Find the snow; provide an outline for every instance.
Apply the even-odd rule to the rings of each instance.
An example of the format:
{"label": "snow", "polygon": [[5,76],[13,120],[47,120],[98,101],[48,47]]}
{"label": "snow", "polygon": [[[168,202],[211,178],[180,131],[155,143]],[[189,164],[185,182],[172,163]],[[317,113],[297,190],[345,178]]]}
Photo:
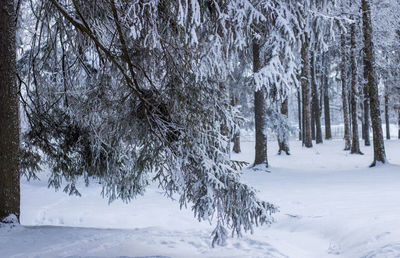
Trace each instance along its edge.
{"label": "snow", "polygon": [[[259,197],[278,205],[281,211],[275,215],[276,222],[272,226],[255,228],[254,234],[246,234],[241,238],[230,238],[226,246],[211,248],[210,234],[214,227],[205,222],[198,223],[189,208],[180,211],[178,203],[167,199],[155,185],[151,186],[146,193],[128,204],[117,201],[110,204],[100,197],[101,186],[94,182],[87,188],[80,187],[82,197],[74,197],[47,188],[45,176],[39,181],[27,182],[22,180],[21,220],[22,226],[0,226],[0,257],[189,257],[352,257],[400,257],[400,140],[385,141],[389,164],[373,168],[368,168],[373,156],[372,147],[362,147],[363,155],[353,155],[343,150],[344,140],[327,141],[310,149],[303,148],[300,142],[292,140],[290,144],[292,156],[276,156],[278,144],[274,141],[269,141],[269,172],[248,169],[243,172],[243,180],[259,190]],[[252,162],[254,154],[254,142],[244,141],[242,145],[243,154],[232,154],[232,159]]]}

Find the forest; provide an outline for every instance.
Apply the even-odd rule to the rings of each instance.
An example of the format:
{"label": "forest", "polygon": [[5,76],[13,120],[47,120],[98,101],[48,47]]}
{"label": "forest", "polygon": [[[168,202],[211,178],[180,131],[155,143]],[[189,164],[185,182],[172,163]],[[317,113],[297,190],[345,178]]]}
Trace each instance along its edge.
{"label": "forest", "polygon": [[[400,170],[400,0],[1,0],[0,8],[0,258],[4,246],[5,257],[129,257],[323,257],[400,257],[400,224],[392,221],[400,212],[399,194]],[[122,213],[136,214],[135,204],[146,210],[145,201],[156,205],[143,214],[144,222],[126,228],[158,227],[157,209],[167,209],[171,221],[175,215],[189,225],[207,225],[192,241],[196,251],[184,246],[171,248],[171,252],[154,245],[154,252],[116,252],[121,246],[94,253],[79,249],[63,253],[43,244],[54,240],[37,238],[34,232],[29,233],[25,241],[42,241],[43,253],[32,252],[33,244],[21,250],[18,243],[25,231],[46,225],[61,226],[56,238],[78,228],[125,228],[124,223],[113,225]],[[293,221],[299,220],[305,232],[319,223],[306,221],[318,213],[331,215],[323,224],[328,225],[347,218],[335,213],[341,206],[344,213],[362,204],[364,214],[348,213],[354,222],[362,218],[376,244],[366,253],[360,252],[369,240],[358,240],[352,247],[333,230],[318,234],[330,239],[321,254],[319,248],[310,248],[310,253],[303,253],[295,248],[282,248],[282,242],[294,240],[285,234],[296,230]],[[115,209],[112,216],[98,224],[80,222],[67,223],[66,213],[79,212],[78,198],[83,198],[93,190],[110,208],[120,202],[125,205]],[[47,208],[57,204],[56,197],[71,204],[64,214],[60,211],[50,219],[47,214],[35,215],[43,206],[28,204],[48,200]],[[382,203],[387,224],[372,228]],[[165,235],[181,228],[178,222],[170,223],[171,229],[162,231]],[[96,220],[107,208],[101,208],[86,218]],[[304,211],[294,204],[309,201],[310,210]],[[319,245],[313,234],[303,237],[313,245]],[[146,230],[140,233],[149,240],[154,236]],[[264,238],[275,233],[281,241]],[[100,233],[84,231],[78,237]],[[101,201],[91,197],[87,205]],[[179,233],[175,241],[185,242]],[[166,197],[174,203],[158,200]],[[319,196],[327,200],[312,201]],[[338,194],[337,199],[330,199],[332,194]],[[117,238],[126,233],[115,233]]]}

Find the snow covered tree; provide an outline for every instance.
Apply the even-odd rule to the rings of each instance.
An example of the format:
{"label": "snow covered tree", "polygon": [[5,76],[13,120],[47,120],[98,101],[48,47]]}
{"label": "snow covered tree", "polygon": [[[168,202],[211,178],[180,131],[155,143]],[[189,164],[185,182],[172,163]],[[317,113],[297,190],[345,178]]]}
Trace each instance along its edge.
{"label": "snow covered tree", "polygon": [[68,183],[64,191],[77,194],[76,180],[83,176],[88,184],[93,177],[103,185],[103,195],[111,201],[118,198],[128,201],[142,193],[151,180],[157,181],[170,198],[177,193],[182,207],[190,205],[198,220],[217,220],[213,243],[223,244],[227,234],[226,226],[239,235],[257,225],[271,222],[270,214],[277,210],[272,204],[259,200],[252,189],[240,182],[236,163],[229,160],[229,144],[234,121],[230,108],[226,84],[237,60],[238,51],[248,46],[247,41],[248,24],[267,19],[252,4],[246,1],[153,1],[101,1],[91,2],[75,0],[63,1],[37,1],[34,13],[38,19],[31,49],[25,53],[20,63],[28,60],[31,65],[24,70],[27,96],[25,107],[30,126],[26,136],[26,145],[33,151],[41,151],[52,170],[50,185],[59,188],[63,180]]}
{"label": "snow covered tree", "polygon": [[2,1],[0,8],[0,103],[0,196],[0,222],[14,222],[15,218],[19,221],[20,211],[20,200],[19,151],[19,105],[18,88],[16,84],[16,14],[15,5],[13,0]]}

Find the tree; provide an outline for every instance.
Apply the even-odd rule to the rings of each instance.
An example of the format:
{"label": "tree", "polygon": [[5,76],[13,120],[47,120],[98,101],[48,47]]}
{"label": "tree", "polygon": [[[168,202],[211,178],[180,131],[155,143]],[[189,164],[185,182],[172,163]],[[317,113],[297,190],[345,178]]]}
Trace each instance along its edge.
{"label": "tree", "polygon": [[341,28],[341,65],[340,63],[341,68],[341,72],[342,94],[342,103],[344,122],[344,134],[345,146],[344,150],[350,150],[351,146],[350,135],[350,125],[349,114],[348,95],[348,91],[346,75],[347,71],[346,68],[347,61],[346,56],[347,51],[346,50],[346,34],[344,28]]}
{"label": "tree", "polygon": [[372,39],[373,34],[371,16],[371,9],[370,0],[361,0],[362,14],[363,25],[364,47],[364,75],[367,82],[368,87],[368,91],[370,103],[370,112],[372,124],[373,136],[374,158],[371,166],[375,166],[377,162],[386,163],[386,157],[384,144],[383,137],[381,115],[380,108],[380,104],[378,92],[378,88],[376,76],[376,72],[374,67],[375,63],[373,40]]}
{"label": "tree", "polygon": [[324,105],[324,110],[325,130],[325,139],[328,139],[327,140],[332,138],[331,127],[330,109],[329,90],[329,62],[328,57],[329,59],[329,54],[324,53],[323,58],[323,66],[324,68],[322,78],[323,82],[322,83],[323,87]]}
{"label": "tree", "polygon": [[[357,81],[357,66],[355,53],[356,49],[356,23],[354,22],[350,24],[350,52],[351,74],[351,111],[352,131],[352,135],[351,154],[362,154],[360,150],[359,140],[357,114],[357,100],[358,94]],[[354,16],[350,16],[350,19],[354,20]]]}
{"label": "tree", "polygon": [[305,33],[302,44],[301,53],[302,62],[301,79],[302,95],[303,111],[302,109],[303,117],[303,143],[305,147],[310,148],[314,145],[312,145],[311,110],[311,94],[309,78],[309,39],[307,33]]}
{"label": "tree", "polygon": [[[319,144],[323,142],[322,138],[321,119],[321,112],[319,102],[319,95],[317,83],[316,66],[317,61],[316,58],[315,51],[312,51],[311,58],[311,69],[310,67],[311,73],[312,97],[312,112],[314,115],[315,127],[316,135],[315,140],[316,138],[316,143]],[[314,124],[313,127],[314,129]]]}
{"label": "tree", "polygon": [[[282,152],[282,151],[286,153],[288,155],[290,155],[290,151],[288,141],[288,130],[281,130],[278,133],[278,142],[279,148],[278,152],[279,156]],[[287,121],[288,118],[288,97],[285,97],[281,105],[281,116],[282,114]],[[286,133],[286,134],[282,133],[282,131],[285,131]]]}
{"label": "tree", "polygon": [[2,1],[0,12],[0,82],[0,173],[0,221],[9,220],[8,216],[13,215],[19,220],[20,212],[20,204],[19,161],[18,155],[19,151],[19,112],[18,89],[16,83],[16,13],[13,0]]}
{"label": "tree", "polygon": [[[255,90],[254,95],[254,101],[255,135],[255,158],[254,165],[265,164],[266,167],[268,167],[267,151],[267,138],[266,134],[265,111],[265,105],[264,88],[260,88]],[[261,67],[260,54],[260,48],[259,44],[255,38],[252,43],[253,57],[253,72],[255,73],[259,72]]]}
{"label": "tree", "polygon": [[78,178],[83,177],[88,184],[93,177],[102,183],[104,196],[111,201],[118,198],[127,201],[142,193],[150,181],[157,181],[168,197],[178,193],[181,207],[190,205],[198,220],[217,219],[213,244],[222,244],[227,236],[226,226],[239,235],[244,231],[251,230],[255,224],[271,223],[270,215],[276,211],[275,205],[257,199],[254,190],[239,181],[238,164],[229,159],[229,143],[234,122],[225,85],[237,60],[238,51],[247,47],[248,25],[266,18],[248,2],[231,1],[219,6],[218,2],[200,1],[133,1],[51,1],[36,1],[35,14],[38,19],[31,49],[25,53],[23,60],[30,60],[30,66],[24,69],[27,95],[25,108],[30,124],[26,137],[31,150],[43,153],[51,169],[50,185],[59,188],[63,179],[68,183],[64,191],[73,194],[79,194],[76,184]]}

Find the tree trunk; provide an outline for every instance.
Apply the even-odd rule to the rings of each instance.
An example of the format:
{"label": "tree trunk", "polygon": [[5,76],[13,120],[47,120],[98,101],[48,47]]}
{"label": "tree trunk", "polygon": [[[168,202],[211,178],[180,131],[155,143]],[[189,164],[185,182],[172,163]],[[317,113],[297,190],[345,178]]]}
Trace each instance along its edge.
{"label": "tree trunk", "polygon": [[[364,145],[366,146],[370,146],[370,114],[369,116],[370,111],[369,98],[368,88],[368,84],[366,83],[364,83],[363,88],[364,102],[363,100],[364,114],[364,133],[363,131],[364,137]],[[365,71],[364,72],[364,78],[367,78],[367,75]]]}
{"label": "tree trunk", "polygon": [[309,82],[308,78],[309,62],[309,52],[308,48],[309,40],[307,35],[305,35],[303,44],[301,50],[302,61],[301,82],[303,102],[303,141],[304,146],[308,148],[312,148],[312,131],[311,126],[312,128],[311,119],[311,95]]}
{"label": "tree trunk", "polygon": [[398,139],[400,139],[400,108],[399,106],[398,113]]}
{"label": "tree trunk", "polygon": [[316,52],[312,51],[311,62],[311,75],[312,95],[312,106],[314,117],[315,127],[315,136],[316,144],[322,143],[323,142],[322,137],[322,131],[321,127],[320,114],[319,97],[317,84],[315,70],[315,66],[316,60],[315,53]]}
{"label": "tree trunk", "polygon": [[385,95],[384,99],[385,103],[385,115],[386,133],[386,139],[389,140],[390,140],[390,128],[389,111],[389,97],[388,95],[386,85],[385,87]]}
{"label": "tree trunk", "polygon": [[324,84],[323,82],[324,88],[324,110],[325,130],[325,139],[327,139],[327,140],[332,138],[331,126],[330,115],[329,91],[329,61],[325,59],[327,59],[329,55],[324,55],[323,61],[324,63],[324,69],[323,78]]}
{"label": "tree trunk", "polygon": [[[265,119],[264,114],[265,110],[264,89],[258,89],[254,94],[254,99],[255,121],[255,160],[254,165],[265,164],[266,167],[268,167],[267,150],[267,138],[265,130]],[[261,67],[260,58],[260,46],[254,39],[253,44],[253,72],[255,73],[259,71]]]}
{"label": "tree trunk", "polygon": [[[357,75],[356,58],[355,54],[356,48],[355,33],[356,35],[355,27],[355,23],[350,24],[351,50],[350,48],[351,74],[351,104],[352,126],[352,137],[351,154],[361,154],[359,141],[357,113],[357,98],[358,94],[357,89]],[[354,17],[349,18],[354,20]]]}
{"label": "tree trunk", "polygon": [[298,117],[299,133],[299,139],[301,142],[302,138],[302,112],[301,95],[300,90],[298,90],[297,93],[298,109]]}
{"label": "tree trunk", "polygon": [[[241,152],[240,141],[240,129],[238,124],[237,127],[233,134],[233,150],[235,153],[239,153]],[[232,92],[231,97],[231,104],[233,107],[238,105],[239,101],[239,98],[236,93]]]}
{"label": "tree trunk", "polygon": [[20,198],[19,165],[18,157],[19,147],[19,116],[18,89],[16,83],[16,16],[14,6],[14,0],[2,1],[0,8],[0,101],[0,193],[0,221],[12,214],[16,216],[19,221],[20,213]]}
{"label": "tree trunk", "polygon": [[378,91],[378,87],[376,79],[374,67],[375,61],[374,54],[374,50],[372,38],[371,9],[369,0],[361,0],[362,5],[363,21],[364,47],[365,54],[364,55],[364,75],[366,76],[365,80],[367,80],[370,103],[370,110],[372,126],[373,136],[374,155],[374,159],[371,166],[375,166],[377,162],[386,163],[386,157],[384,144],[383,137],[381,115]]}
{"label": "tree trunk", "polygon": [[349,113],[348,108],[349,110],[348,99],[348,90],[346,82],[346,42],[345,33],[343,30],[341,33],[341,70],[342,92],[342,102],[344,121],[344,134],[345,146],[344,150],[350,150],[351,146],[350,137],[350,128]]}
{"label": "tree trunk", "polygon": [[[278,152],[279,156],[282,152],[283,151],[288,155],[290,155],[289,148],[288,139],[287,135],[282,136],[284,137],[278,137],[279,150]],[[282,103],[281,108],[281,114],[287,117],[288,119],[288,97],[286,97]]]}
{"label": "tree trunk", "polygon": [[316,123],[315,118],[314,103],[313,96],[314,92],[313,94],[313,88],[311,84],[311,128],[312,140],[315,140],[316,138]]}

